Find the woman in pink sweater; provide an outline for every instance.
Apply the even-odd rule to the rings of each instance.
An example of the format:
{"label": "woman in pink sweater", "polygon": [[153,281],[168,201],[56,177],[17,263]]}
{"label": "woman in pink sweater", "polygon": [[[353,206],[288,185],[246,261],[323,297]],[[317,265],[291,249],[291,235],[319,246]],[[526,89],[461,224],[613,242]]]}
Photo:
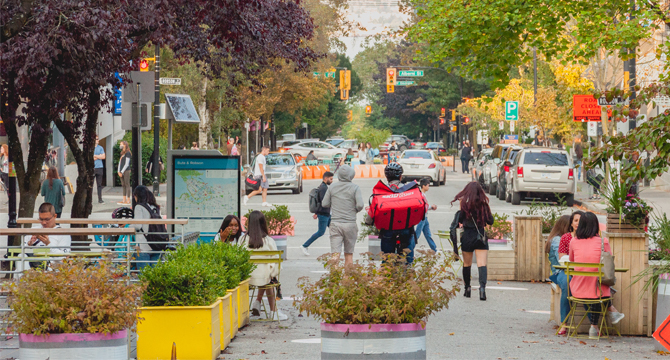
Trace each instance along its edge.
{"label": "woman in pink sweater", "polygon": [[[611,253],[611,249],[608,240],[599,238],[599,223],[597,217],[594,213],[588,212],[581,216],[578,227],[576,231],[576,238],[571,241],[569,245],[569,256],[570,262],[591,263],[600,263],[601,251],[601,246],[604,241],[604,251]],[[585,299],[611,298],[612,294],[609,286],[605,285],[598,285],[598,277],[573,276],[570,282],[570,294],[575,297]],[[591,325],[589,332],[589,337],[598,337],[598,325],[599,315],[595,313],[589,313],[589,318]],[[615,324],[625,317],[611,305],[611,300],[607,301],[610,323]],[[580,268],[578,267],[574,270],[581,271],[589,271],[596,272],[595,268]],[[595,304],[590,307],[591,311],[600,311],[600,304]]]}

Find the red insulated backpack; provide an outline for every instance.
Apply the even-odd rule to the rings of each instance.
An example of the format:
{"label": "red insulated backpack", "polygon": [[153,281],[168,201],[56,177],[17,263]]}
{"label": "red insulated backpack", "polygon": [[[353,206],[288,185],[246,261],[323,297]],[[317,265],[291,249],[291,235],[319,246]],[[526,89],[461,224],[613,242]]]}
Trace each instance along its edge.
{"label": "red insulated backpack", "polygon": [[370,206],[367,214],[374,220],[375,227],[380,230],[400,230],[407,229],[419,223],[425,218],[426,210],[426,201],[417,183],[413,182],[400,188],[396,189],[391,188],[380,180],[373,189],[373,193],[370,200]]}

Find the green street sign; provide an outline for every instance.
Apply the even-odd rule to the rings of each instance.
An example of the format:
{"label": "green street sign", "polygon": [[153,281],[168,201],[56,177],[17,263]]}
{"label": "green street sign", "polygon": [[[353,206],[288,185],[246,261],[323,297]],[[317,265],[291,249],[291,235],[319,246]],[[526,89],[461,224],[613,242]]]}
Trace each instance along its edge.
{"label": "green street sign", "polygon": [[326,72],[325,75],[326,78],[330,78],[328,77],[335,79],[336,77],[336,72]]}
{"label": "green street sign", "polygon": [[516,121],[519,119],[518,112],[519,102],[517,101],[506,101],[505,106],[505,120],[512,121]]}
{"label": "green street sign", "polygon": [[313,76],[315,77],[319,77],[320,73],[318,72],[313,72]]}
{"label": "green street sign", "polygon": [[401,77],[423,77],[424,75],[424,71],[422,70],[400,70],[398,76]]}
{"label": "green street sign", "polygon": [[415,83],[415,81],[397,81],[396,84],[398,86],[405,86],[414,85]]}

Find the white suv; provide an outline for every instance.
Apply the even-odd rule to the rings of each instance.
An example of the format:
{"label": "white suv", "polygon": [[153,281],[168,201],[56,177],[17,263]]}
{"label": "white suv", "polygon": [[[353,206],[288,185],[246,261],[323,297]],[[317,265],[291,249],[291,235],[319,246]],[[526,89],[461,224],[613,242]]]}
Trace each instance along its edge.
{"label": "white suv", "polygon": [[567,206],[572,207],[574,203],[574,195],[576,191],[575,171],[573,162],[567,151],[563,150],[547,148],[525,148],[515,159],[509,173],[508,190],[511,195],[511,204],[518,205],[526,198],[556,199],[558,195],[563,197]]}

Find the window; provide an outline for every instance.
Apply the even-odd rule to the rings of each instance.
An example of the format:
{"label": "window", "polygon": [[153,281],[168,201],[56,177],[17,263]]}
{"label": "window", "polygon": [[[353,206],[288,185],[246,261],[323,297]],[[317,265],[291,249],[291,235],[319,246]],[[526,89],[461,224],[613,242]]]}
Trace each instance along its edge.
{"label": "window", "polygon": [[276,166],[295,165],[294,158],[289,154],[269,154],[266,158],[266,162],[268,166]]}
{"label": "window", "polygon": [[298,146],[305,148],[310,148],[314,147],[314,143],[308,142],[304,142],[306,143],[302,143]]}
{"label": "window", "polygon": [[531,165],[561,166],[568,166],[568,156],[564,153],[540,152],[527,152],[524,157],[524,164]]}
{"label": "window", "polygon": [[516,159],[517,156],[520,151],[520,149],[514,149],[516,150],[512,150],[512,152],[509,157],[509,161],[512,162]]}
{"label": "window", "polygon": [[413,151],[409,150],[411,151],[405,151],[403,154],[402,158],[405,159],[415,158],[424,159],[431,159],[431,152],[425,151]]}

